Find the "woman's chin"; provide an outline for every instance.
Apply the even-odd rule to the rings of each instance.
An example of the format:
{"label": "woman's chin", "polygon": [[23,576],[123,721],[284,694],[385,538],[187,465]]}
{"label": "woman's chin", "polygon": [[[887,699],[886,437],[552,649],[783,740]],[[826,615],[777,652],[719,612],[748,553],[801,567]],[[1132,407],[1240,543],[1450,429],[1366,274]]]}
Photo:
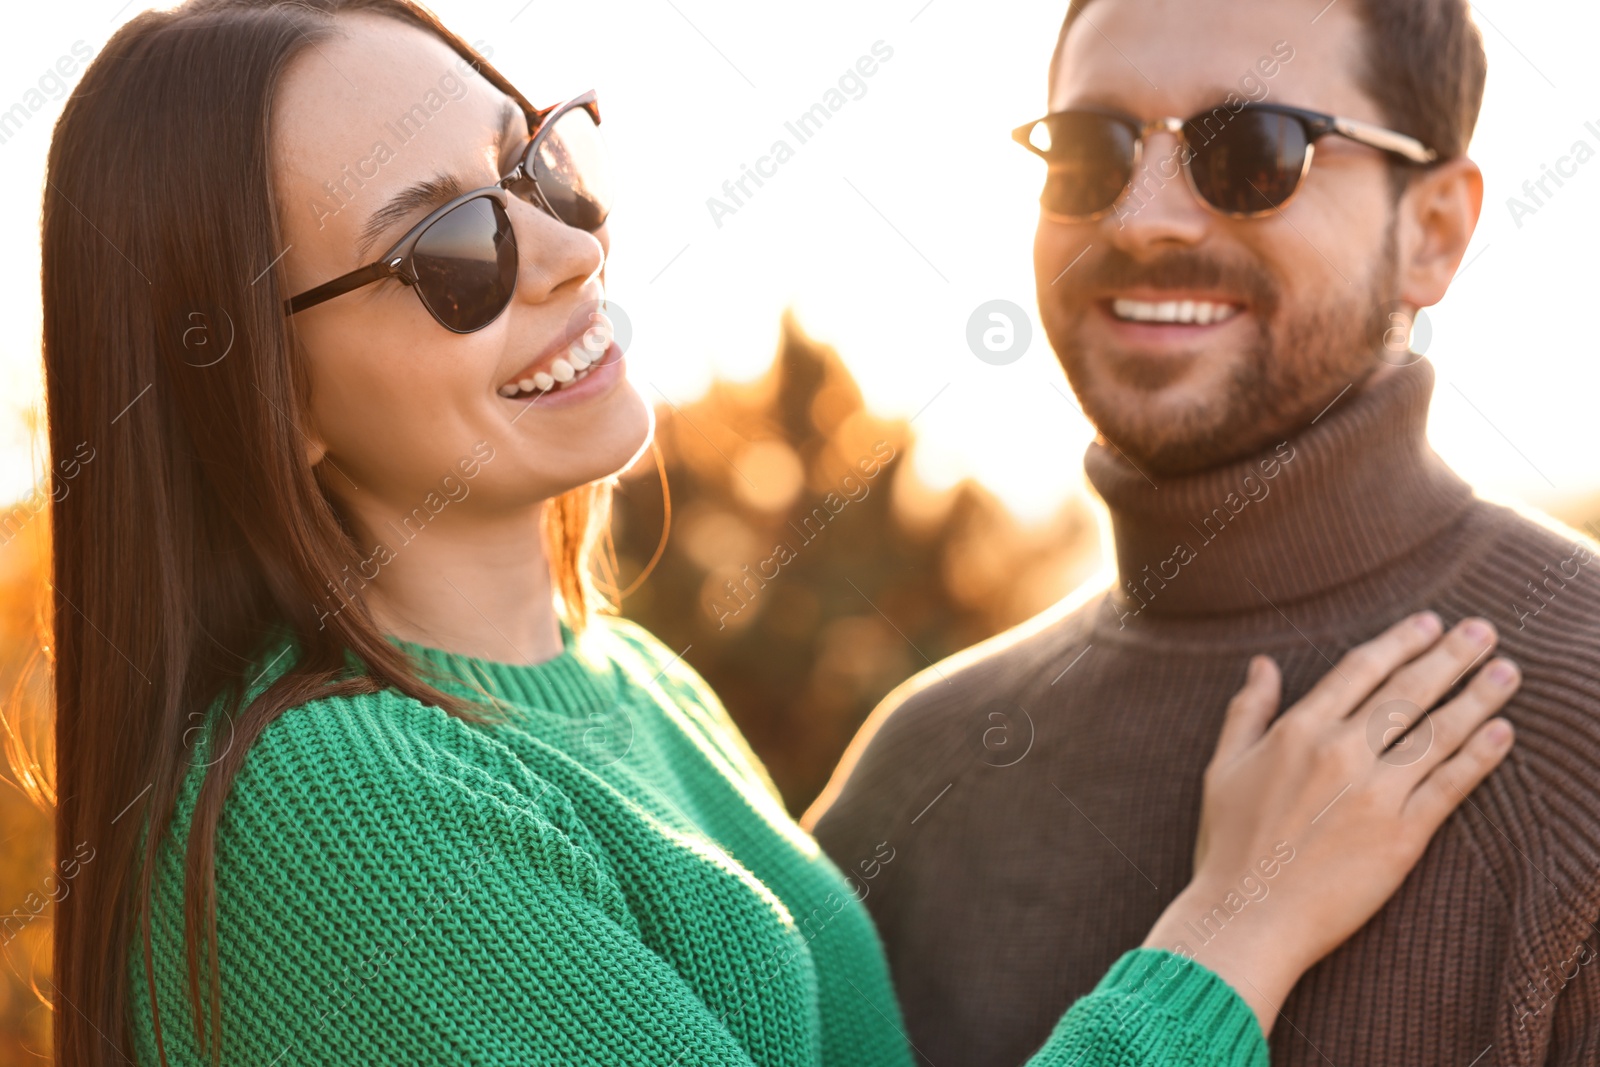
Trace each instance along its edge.
{"label": "woman's chin", "polygon": [[648,451],[655,432],[655,413],[653,408],[635,388],[630,380],[623,379],[608,405],[603,447],[597,447],[597,452],[607,457],[601,462],[607,470],[596,475],[596,479],[623,473],[632,466]]}
{"label": "woman's chin", "polygon": [[634,447],[623,463],[612,474],[622,474],[635,465],[649,451],[655,435],[656,421],[654,408],[646,402],[643,397],[634,390],[632,384],[628,383],[625,388],[637,398],[639,406],[643,413],[643,424],[634,436]]}
{"label": "woman's chin", "polygon": [[[649,452],[655,429],[654,411],[630,385],[625,385],[605,415],[581,431],[582,450],[577,452],[571,439],[551,441],[544,447],[531,440],[519,446],[527,451],[522,460],[525,467],[538,470],[546,489],[535,495],[546,498],[623,474]],[[550,470],[550,460],[560,456],[562,470]]]}

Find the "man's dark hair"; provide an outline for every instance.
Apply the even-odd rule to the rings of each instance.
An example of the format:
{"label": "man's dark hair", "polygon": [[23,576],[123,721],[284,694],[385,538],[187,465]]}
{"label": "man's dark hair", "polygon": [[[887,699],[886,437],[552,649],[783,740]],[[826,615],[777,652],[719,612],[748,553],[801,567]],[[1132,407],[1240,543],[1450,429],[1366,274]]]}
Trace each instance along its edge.
{"label": "man's dark hair", "polygon": [[[1437,152],[1439,162],[1465,155],[1481,109],[1487,66],[1481,34],[1469,15],[1470,0],[1348,0],[1365,30],[1364,64],[1356,74],[1357,85],[1375,102],[1389,127],[1417,138]],[[1066,34],[1092,0],[1072,0],[1060,32],[1050,68],[1052,80],[1059,68]],[[1397,198],[1417,168],[1391,156],[1390,175]]]}

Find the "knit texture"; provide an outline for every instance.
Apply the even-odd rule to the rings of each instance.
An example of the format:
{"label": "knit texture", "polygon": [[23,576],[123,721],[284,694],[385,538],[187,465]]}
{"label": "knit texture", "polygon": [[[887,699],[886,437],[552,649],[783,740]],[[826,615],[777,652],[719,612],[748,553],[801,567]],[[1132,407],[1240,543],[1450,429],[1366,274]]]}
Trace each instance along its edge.
{"label": "knit texture", "polygon": [[[492,725],[473,725],[392,691],[312,702],[284,712],[253,745],[222,809],[216,867],[224,1064],[546,1064],[905,1065],[913,1062],[880,943],[862,902],[897,861],[895,842],[878,838],[837,866],[787,814],[772,782],[702,678],[634,623],[600,617],[578,636],[562,625],[563,652],[531,667],[473,658],[393,639],[444,687],[501,713]],[[1136,950],[1035,1044],[1035,1065],[1265,1065],[1265,1045],[1253,1013],[1217,975],[1173,953]],[[203,769],[230,734],[215,708],[158,859],[152,952],[168,1063],[198,1065],[181,942],[183,850]],[[137,1063],[158,1063],[140,941],[134,938],[127,969]],[[254,694],[294,659],[289,642],[268,652]]]}
{"label": "knit texture", "polygon": [[[1600,547],[1571,531],[1480,499],[1428,447],[1424,430],[1435,374],[1425,360],[1341,397],[1305,431],[1246,460],[1185,477],[1152,476],[1103,444],[1088,449],[1086,473],[1111,510],[1120,580],[951,659],[904,685],[875,712],[821,801],[814,832],[833,857],[854,855],[865,840],[894,839],[901,853],[865,902],[884,938],[911,1040],[935,1063],[987,1067],[1016,1063],[1148,928],[1190,878],[1203,779],[1226,706],[1254,653],[1270,653],[1283,669],[1285,709],[1331,668],[1341,654],[1411,612],[1433,607],[1450,625],[1469,614],[1489,617],[1525,681],[1506,711],[1518,733],[1510,757],[1446,822],[1398,893],[1360,932],[1307,974],[1288,1001],[1270,1039],[1273,1065],[1600,1064],[1600,966],[1594,966],[1600,883]],[[1196,914],[1192,947],[1249,920],[1255,905],[1239,895],[1221,923]],[[1383,717],[1367,725],[1379,749],[1391,724]]]}

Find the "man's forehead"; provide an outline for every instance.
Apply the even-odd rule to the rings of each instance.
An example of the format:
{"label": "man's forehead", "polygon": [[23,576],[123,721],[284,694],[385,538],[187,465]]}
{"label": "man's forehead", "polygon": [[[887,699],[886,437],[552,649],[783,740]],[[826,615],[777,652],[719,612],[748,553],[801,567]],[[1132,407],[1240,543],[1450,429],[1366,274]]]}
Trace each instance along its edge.
{"label": "man's forehead", "polygon": [[1051,81],[1050,110],[1088,104],[1113,107],[1139,116],[1185,115],[1221,102],[1232,92],[1246,99],[1265,95],[1281,102],[1340,112],[1360,110],[1355,76],[1362,46],[1362,28],[1350,2],[1324,7],[1313,0],[1097,0],[1081,10],[1067,34]]}

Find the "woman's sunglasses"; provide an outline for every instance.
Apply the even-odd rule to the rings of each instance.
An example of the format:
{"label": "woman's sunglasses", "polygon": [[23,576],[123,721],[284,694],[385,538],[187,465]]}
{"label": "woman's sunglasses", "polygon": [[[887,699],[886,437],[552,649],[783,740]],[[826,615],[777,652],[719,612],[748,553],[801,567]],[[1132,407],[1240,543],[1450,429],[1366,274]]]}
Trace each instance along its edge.
{"label": "woman's sunglasses", "polygon": [[1189,185],[1201,202],[1218,214],[1238,218],[1258,217],[1279,209],[1292,199],[1310,168],[1316,139],[1333,133],[1422,165],[1433,162],[1438,154],[1413,137],[1360,121],[1282,105],[1247,103],[1235,111],[1223,106],[1183,119],[1168,117],[1143,122],[1110,109],[1076,108],[1053,113],[1014,129],[1013,138],[1047,161],[1050,168],[1040,203],[1045,214],[1062,222],[1092,221],[1107,214],[1128,190],[1139,167],[1146,136],[1157,130],[1172,132],[1180,141],[1180,160]]}
{"label": "woman's sunglasses", "polygon": [[390,276],[412,288],[433,318],[454,333],[470,333],[493,323],[511,302],[519,270],[517,241],[507,210],[508,194],[514,194],[566,224],[592,233],[605,223],[611,206],[608,157],[598,127],[601,119],[593,90],[528,116],[531,138],[513,170],[492,186],[468,192],[440,206],[414,226],[377,260],[284,301],[287,316]]}

